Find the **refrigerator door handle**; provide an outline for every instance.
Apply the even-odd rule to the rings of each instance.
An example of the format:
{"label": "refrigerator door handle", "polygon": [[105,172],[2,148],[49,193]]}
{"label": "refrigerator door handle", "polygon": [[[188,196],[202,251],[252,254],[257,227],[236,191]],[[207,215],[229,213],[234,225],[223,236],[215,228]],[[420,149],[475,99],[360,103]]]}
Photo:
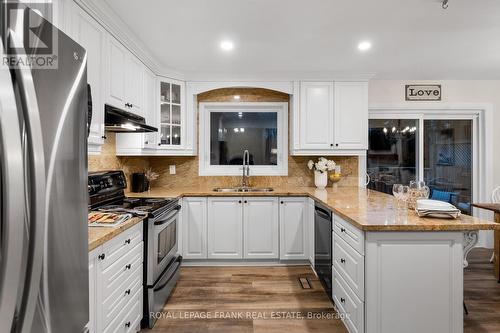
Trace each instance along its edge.
{"label": "refrigerator door handle", "polygon": [[[2,191],[2,212],[1,221],[3,221],[1,240],[2,248],[2,258],[0,270],[0,332],[10,332],[16,304],[12,300],[16,299],[20,283],[21,267],[23,248],[23,222],[25,218],[24,209],[24,201],[25,197],[24,190],[23,156],[21,148],[21,138],[20,121],[9,69],[4,63],[0,61],[0,149],[1,153],[0,160]],[[0,38],[0,59],[4,59],[4,49],[2,40]]]}
{"label": "refrigerator door handle", "polygon": [[[29,213],[30,218],[29,235],[29,245],[27,259],[27,267],[25,289],[21,306],[19,328],[18,332],[30,332],[39,293],[44,254],[45,229],[48,217],[46,194],[46,178],[43,139],[40,116],[35,88],[30,67],[19,61],[19,66],[14,69],[16,83],[19,88],[19,93],[26,126],[29,158],[28,168],[31,189]],[[16,51],[24,48],[23,43],[13,30],[9,29],[9,38]]]}

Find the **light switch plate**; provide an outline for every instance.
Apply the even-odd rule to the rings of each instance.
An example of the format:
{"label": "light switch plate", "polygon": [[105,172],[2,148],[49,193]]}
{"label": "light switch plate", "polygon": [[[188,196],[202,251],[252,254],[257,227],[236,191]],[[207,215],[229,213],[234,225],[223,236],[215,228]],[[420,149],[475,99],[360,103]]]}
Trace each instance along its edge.
{"label": "light switch plate", "polygon": [[170,165],[169,167],[169,171],[171,175],[177,174],[176,173],[176,166],[174,165]]}

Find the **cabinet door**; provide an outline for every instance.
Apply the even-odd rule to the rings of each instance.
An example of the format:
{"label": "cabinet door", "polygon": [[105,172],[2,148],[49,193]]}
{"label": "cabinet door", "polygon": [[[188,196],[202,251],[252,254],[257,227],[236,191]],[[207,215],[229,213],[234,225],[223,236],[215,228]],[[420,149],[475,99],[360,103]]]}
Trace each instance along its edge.
{"label": "cabinet door", "polygon": [[335,132],[335,149],[368,149],[368,91],[367,82],[335,82]]}
{"label": "cabinet door", "polygon": [[208,199],[208,258],[215,259],[242,259],[242,211],[242,198],[214,197]]}
{"label": "cabinet door", "polygon": [[305,198],[286,198],[282,197],[280,200],[279,218],[280,222],[280,259],[284,260],[291,259],[308,259],[308,251],[307,238],[308,233],[306,219],[306,215],[307,203]]}
{"label": "cabinet door", "polygon": [[185,259],[207,259],[207,244],[206,240],[207,236],[207,198],[201,197],[188,197],[183,199],[182,218],[183,218],[182,225],[183,229],[182,234],[183,239],[182,244],[182,254]]}
{"label": "cabinet door", "polygon": [[108,43],[107,65],[108,67],[108,90],[107,103],[116,107],[123,109],[127,109],[125,93],[125,71],[127,52],[126,50],[120,42],[111,36],[109,36]]}
{"label": "cabinet door", "polygon": [[82,45],[87,50],[87,80],[91,87],[92,101],[92,119],[88,141],[89,145],[103,145],[104,127],[104,56],[103,52],[105,44],[106,33],[100,24],[91,17],[78,6],[76,4],[73,9],[72,22],[72,35],[78,43]]}
{"label": "cabinet door", "polygon": [[129,52],[127,50],[125,58],[125,97],[127,102],[133,106],[128,108],[129,111],[139,115],[144,116],[142,108],[143,101],[144,85],[144,77],[145,67],[142,62]]}
{"label": "cabinet door", "polygon": [[315,220],[314,222],[315,216],[315,207],[314,200],[308,197],[307,202],[307,215],[306,219],[308,227],[308,251],[309,261],[312,267],[314,267],[315,245],[315,240],[314,242],[315,234]]}
{"label": "cabinet door", "polygon": [[[158,119],[159,109],[157,100],[156,85],[156,75],[147,69],[146,70],[144,76],[144,116],[146,119],[146,124],[159,128]],[[151,148],[156,149],[158,146],[158,140],[159,132],[154,132],[150,133],[144,133],[144,148]]]}
{"label": "cabinet door", "polygon": [[333,149],[333,145],[334,91],[334,87],[333,82],[300,82],[300,115],[299,119],[300,135],[300,149],[323,150],[329,150]]}
{"label": "cabinet door", "polygon": [[160,149],[174,151],[183,149],[185,141],[184,134],[185,136],[185,104],[184,102],[185,86],[184,82],[162,78],[161,78],[158,85],[159,93],[159,145]]}
{"label": "cabinet door", "polygon": [[97,271],[98,260],[97,256],[102,252],[102,248],[98,247],[89,253],[89,322],[87,326],[89,333],[96,333],[97,331],[96,327],[97,323],[96,322],[97,300],[96,296],[97,290],[97,281],[96,277]]}
{"label": "cabinet door", "polygon": [[279,258],[279,234],[278,205],[278,198],[274,197],[266,197],[258,198],[250,197],[243,200],[244,204],[243,209],[244,258],[249,259],[275,259]]}

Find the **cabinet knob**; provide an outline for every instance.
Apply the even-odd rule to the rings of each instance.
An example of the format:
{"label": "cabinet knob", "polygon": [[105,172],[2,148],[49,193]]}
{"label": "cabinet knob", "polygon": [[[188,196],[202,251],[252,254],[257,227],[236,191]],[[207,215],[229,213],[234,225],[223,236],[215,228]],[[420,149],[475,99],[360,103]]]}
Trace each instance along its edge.
{"label": "cabinet knob", "polygon": [[335,145],[333,143],[329,145],[332,147]]}
{"label": "cabinet knob", "polygon": [[338,147],[340,145],[337,143],[334,145]]}
{"label": "cabinet knob", "polygon": [[161,143],[158,143],[158,146],[161,146]]}
{"label": "cabinet knob", "polygon": [[241,200],[238,201],[241,205],[242,201]]}
{"label": "cabinet knob", "polygon": [[124,267],[128,270],[132,269],[131,268],[131,264],[128,264]]}
{"label": "cabinet knob", "polygon": [[345,298],[342,298],[340,299],[341,303],[345,303]]}
{"label": "cabinet knob", "polygon": [[340,261],[341,263],[345,263],[346,260],[343,258],[341,258]]}
{"label": "cabinet knob", "polygon": [[99,255],[98,256],[99,261],[100,260],[104,260],[105,258],[105,254],[103,253]]}
{"label": "cabinet knob", "polygon": [[280,204],[284,204],[283,200],[282,202],[281,200]]}
{"label": "cabinet knob", "polygon": [[107,136],[104,135],[100,138],[104,139],[107,139]]}
{"label": "cabinet knob", "polygon": [[146,146],[148,143],[149,145],[149,141],[145,141]]}
{"label": "cabinet knob", "polygon": [[126,290],[125,293],[126,295],[130,295],[131,291],[130,289]]}
{"label": "cabinet knob", "polygon": [[131,243],[131,239],[127,239],[126,241],[125,239],[125,244],[130,244]]}
{"label": "cabinet knob", "polygon": [[132,325],[130,324],[132,323],[129,322],[125,323],[126,328],[127,327],[130,327]]}
{"label": "cabinet knob", "polygon": [[344,233],[346,232],[346,229],[344,228],[340,228],[340,231]]}
{"label": "cabinet knob", "polygon": [[244,202],[245,204],[249,202],[247,201],[246,199]]}

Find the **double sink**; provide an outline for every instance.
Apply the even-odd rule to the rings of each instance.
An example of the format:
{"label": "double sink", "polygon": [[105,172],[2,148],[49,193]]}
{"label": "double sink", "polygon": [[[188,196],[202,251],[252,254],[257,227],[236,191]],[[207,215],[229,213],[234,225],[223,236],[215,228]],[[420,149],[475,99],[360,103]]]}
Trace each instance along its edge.
{"label": "double sink", "polygon": [[214,188],[213,191],[216,192],[226,192],[228,193],[233,192],[237,193],[252,192],[272,192],[274,188],[262,188],[242,187],[233,187],[231,188]]}

